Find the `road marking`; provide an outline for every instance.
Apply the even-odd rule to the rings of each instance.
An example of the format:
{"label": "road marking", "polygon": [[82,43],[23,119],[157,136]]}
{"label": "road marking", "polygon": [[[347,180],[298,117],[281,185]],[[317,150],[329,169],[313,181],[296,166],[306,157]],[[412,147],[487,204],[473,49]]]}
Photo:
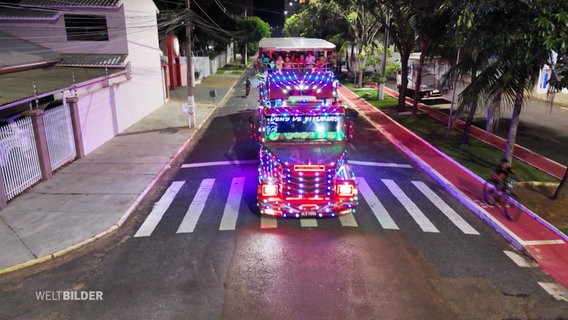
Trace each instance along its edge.
{"label": "road marking", "polygon": [[245,177],[239,177],[237,178],[233,178],[221,222],[219,230],[235,230],[239,210],[243,192]]}
{"label": "road marking", "polygon": [[563,240],[531,240],[527,241],[522,241],[520,242],[524,245],[523,246],[531,245],[529,246],[546,245],[559,244],[563,244],[567,243]]}
{"label": "road marking", "polygon": [[560,285],[555,283],[550,283],[538,282],[539,285],[548,293],[556,299],[559,300],[568,301],[568,289],[567,289]]}
{"label": "road marking", "polygon": [[389,167],[400,168],[411,168],[413,167],[409,164],[386,163],[380,162],[356,161],[358,160],[349,160],[348,162],[351,164],[357,165],[370,166]]}
{"label": "road marking", "polygon": [[317,219],[300,219],[301,228],[302,227],[304,228],[309,227],[318,227],[318,224]]}
{"label": "road marking", "polygon": [[358,225],[354,216],[352,213],[347,214],[342,216],[339,216],[339,219],[343,227],[358,227]]}
{"label": "road marking", "polygon": [[192,168],[201,167],[214,166],[233,165],[237,165],[256,164],[259,162],[256,160],[233,160],[231,161],[222,161],[208,162],[194,163],[184,164],[180,167],[183,168]]}
{"label": "road marking", "polygon": [[274,217],[268,217],[263,215],[262,217],[261,215],[261,229],[277,228],[277,219]]}
{"label": "road marking", "polygon": [[503,251],[517,266],[522,267],[528,267],[533,268],[538,266],[537,264],[522,256],[512,251],[505,250]]}
{"label": "road marking", "polygon": [[473,235],[479,235],[479,232],[477,231],[470,225],[433,191],[424,183],[420,181],[412,181],[413,184],[447,217],[460,229],[463,233]]}
{"label": "road marking", "polygon": [[390,191],[405,208],[424,232],[430,232],[439,233],[439,231],[410,198],[405,194],[402,190],[393,180],[387,179],[382,179],[383,183],[387,186]]}
{"label": "road marking", "polygon": [[399,228],[389,214],[377,197],[373,192],[367,183],[365,179],[361,177],[357,180],[359,181],[358,186],[360,192],[364,199],[367,203],[371,209],[381,225],[385,229],[389,229],[398,230]]}
{"label": "road marking", "polygon": [[152,210],[138,230],[134,236],[135,237],[143,237],[150,236],[157,225],[162,218],[164,214],[171,204],[174,198],[181,188],[186,181],[174,181],[168,188],[159,200],[160,201],[156,202]]}
{"label": "road marking", "polygon": [[204,208],[209,194],[216,179],[204,179],[201,183],[199,188],[184,217],[176,233],[190,233],[194,231],[197,222]]}

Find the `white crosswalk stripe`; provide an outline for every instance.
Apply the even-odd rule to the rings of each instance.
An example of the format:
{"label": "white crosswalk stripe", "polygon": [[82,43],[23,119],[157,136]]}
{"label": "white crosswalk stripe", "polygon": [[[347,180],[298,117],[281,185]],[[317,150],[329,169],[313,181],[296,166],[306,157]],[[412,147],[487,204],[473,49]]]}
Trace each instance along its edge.
{"label": "white crosswalk stripe", "polygon": [[428,232],[439,233],[439,231],[417,206],[403,191],[393,180],[387,179],[382,179],[383,183],[388,187],[391,192],[405,208],[408,213],[409,213],[424,232]]}
{"label": "white crosswalk stripe", "polygon": [[189,233],[194,231],[195,227],[200,216],[205,206],[207,199],[215,181],[215,179],[204,179],[201,184],[181,223],[176,233]]}
{"label": "white crosswalk stripe", "polygon": [[318,226],[317,220],[312,218],[308,219],[300,219],[301,227],[305,228],[316,227]]}
{"label": "white crosswalk stripe", "polygon": [[273,217],[261,216],[260,226],[262,230],[263,229],[277,228],[277,219]]}
{"label": "white crosswalk stripe", "polygon": [[[203,180],[185,213],[176,233],[193,233],[205,208],[207,201],[211,201],[210,195],[217,179],[210,178]],[[231,181],[222,216],[219,225],[219,231],[235,230],[241,209],[245,185],[245,177],[234,177]],[[174,181],[165,192],[136,233],[133,237],[147,237],[151,235],[186,181]],[[360,201],[366,202],[372,213],[383,229],[392,230],[399,230],[400,228],[364,178],[356,177],[360,195]],[[429,219],[401,188],[395,181],[388,179],[381,179],[382,182],[424,232],[438,233],[440,232]],[[412,181],[413,185],[423,194],[459,229],[465,234],[472,235],[480,234],[470,225],[438,195],[424,183],[420,181]],[[357,213],[340,216],[338,220],[342,227],[359,228],[358,220],[360,212],[360,208]],[[260,229],[268,229],[277,228],[279,218],[261,215],[259,223]],[[302,228],[319,228],[319,219],[299,219],[299,223]]]}
{"label": "white crosswalk stripe", "polygon": [[234,230],[236,227],[237,218],[240,205],[244,188],[244,183],[245,179],[243,176],[238,178],[233,178],[227,201],[221,222],[219,230]]}
{"label": "white crosswalk stripe", "polygon": [[339,216],[339,219],[343,227],[358,227],[357,221],[352,213],[347,214],[342,216]]}
{"label": "white crosswalk stripe", "polygon": [[161,198],[156,204],[142,225],[138,230],[134,237],[141,237],[150,236],[153,231],[161,219],[162,219],[163,215],[169,207],[174,198],[181,188],[185,182],[183,181],[174,181],[169,187]]}
{"label": "white crosswalk stripe", "polygon": [[433,191],[424,183],[419,181],[411,181],[444,215],[449,218],[451,222],[455,224],[463,233],[473,235],[479,235],[479,232],[470,225],[459,215]]}
{"label": "white crosswalk stripe", "polygon": [[385,229],[391,229],[398,230],[399,228],[395,222],[389,214],[385,208],[371,189],[364,178],[357,178],[359,191],[371,209],[381,225]]}

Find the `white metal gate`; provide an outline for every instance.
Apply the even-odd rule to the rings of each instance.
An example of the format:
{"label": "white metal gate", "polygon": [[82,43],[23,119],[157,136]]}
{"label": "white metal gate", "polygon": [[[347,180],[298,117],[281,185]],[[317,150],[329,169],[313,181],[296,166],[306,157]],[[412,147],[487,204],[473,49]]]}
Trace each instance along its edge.
{"label": "white metal gate", "polygon": [[45,111],[43,119],[50,161],[52,170],[55,170],[66,163],[75,159],[76,154],[70,111],[66,106],[62,105]]}
{"label": "white metal gate", "polygon": [[24,118],[0,127],[0,170],[2,174],[7,200],[11,199],[40,180],[42,176],[34,135],[31,117]]}

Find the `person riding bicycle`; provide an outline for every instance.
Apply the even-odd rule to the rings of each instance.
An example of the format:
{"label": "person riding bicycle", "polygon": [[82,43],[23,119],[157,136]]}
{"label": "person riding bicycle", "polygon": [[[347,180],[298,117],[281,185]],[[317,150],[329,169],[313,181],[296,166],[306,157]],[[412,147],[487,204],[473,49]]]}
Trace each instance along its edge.
{"label": "person riding bicycle", "polygon": [[245,85],[245,96],[248,97],[248,95],[249,95],[252,83],[249,79],[248,77],[247,77],[244,83]]}
{"label": "person riding bicycle", "polygon": [[503,192],[506,190],[506,185],[509,175],[513,175],[518,180],[522,181],[522,180],[511,167],[508,160],[505,158],[503,158],[500,163],[496,166],[495,170],[492,172],[491,177],[492,182],[496,190]]}

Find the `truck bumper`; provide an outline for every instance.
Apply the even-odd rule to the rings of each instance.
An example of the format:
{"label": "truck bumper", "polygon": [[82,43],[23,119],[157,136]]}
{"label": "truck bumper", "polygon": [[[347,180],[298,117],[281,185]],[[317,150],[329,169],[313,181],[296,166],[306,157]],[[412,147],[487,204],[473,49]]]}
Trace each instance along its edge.
{"label": "truck bumper", "polygon": [[333,217],[354,213],[358,203],[358,199],[356,197],[333,201],[300,201],[296,200],[292,201],[288,201],[283,199],[277,199],[271,198],[262,200],[257,203],[259,210],[262,215],[266,215],[277,216],[287,218],[312,218]]}

